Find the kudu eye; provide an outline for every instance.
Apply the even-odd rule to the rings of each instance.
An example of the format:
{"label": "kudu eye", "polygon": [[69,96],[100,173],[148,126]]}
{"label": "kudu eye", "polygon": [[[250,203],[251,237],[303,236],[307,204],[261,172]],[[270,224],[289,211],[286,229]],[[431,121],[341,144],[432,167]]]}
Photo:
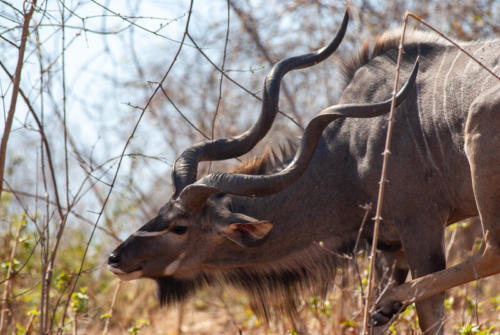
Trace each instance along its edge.
{"label": "kudu eye", "polygon": [[183,226],[175,225],[171,230],[172,233],[179,235],[185,234],[187,231],[187,226]]}

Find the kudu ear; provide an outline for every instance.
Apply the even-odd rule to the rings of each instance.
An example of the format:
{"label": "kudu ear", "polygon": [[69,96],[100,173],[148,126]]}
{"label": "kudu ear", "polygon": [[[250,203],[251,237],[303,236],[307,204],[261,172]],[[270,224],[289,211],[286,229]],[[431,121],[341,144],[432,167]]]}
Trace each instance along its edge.
{"label": "kudu ear", "polygon": [[230,240],[243,247],[255,247],[263,243],[274,225],[268,221],[262,221],[240,213],[231,213],[229,220],[230,223],[222,230],[222,234]]}

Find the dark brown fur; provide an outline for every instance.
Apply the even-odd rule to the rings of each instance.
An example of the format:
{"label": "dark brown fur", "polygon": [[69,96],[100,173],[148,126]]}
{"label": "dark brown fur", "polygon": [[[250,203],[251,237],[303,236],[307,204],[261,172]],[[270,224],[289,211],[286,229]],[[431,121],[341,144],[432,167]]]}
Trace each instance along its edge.
{"label": "dark brown fur", "polygon": [[341,72],[343,78],[344,86],[351,81],[354,76],[355,72],[364,64],[366,64],[370,61],[371,57],[370,50],[370,45],[369,40],[366,39],[363,43],[363,45],[359,53],[348,61],[343,62],[341,65]]}
{"label": "dark brown fur", "polygon": [[248,161],[244,162],[238,166],[234,167],[230,172],[233,173],[254,175],[264,174],[268,170],[271,163],[272,157],[272,151],[268,146],[262,156],[258,157],[254,157],[254,158]]}
{"label": "dark brown fur", "polygon": [[292,160],[298,145],[294,139],[289,138],[281,145],[277,148],[267,147],[262,155],[249,160],[233,168],[230,172],[232,173],[254,175],[259,175],[273,173],[280,170]]}

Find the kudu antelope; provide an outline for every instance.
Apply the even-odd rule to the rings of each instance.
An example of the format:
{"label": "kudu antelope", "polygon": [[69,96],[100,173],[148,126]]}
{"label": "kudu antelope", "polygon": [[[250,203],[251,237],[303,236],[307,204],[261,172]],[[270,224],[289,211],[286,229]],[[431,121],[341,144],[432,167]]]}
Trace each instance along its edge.
{"label": "kudu antelope", "polygon": [[[185,150],[175,163],[173,171],[174,195],[158,214],[113,251],[108,260],[111,271],[123,279],[151,278],[157,281],[161,304],[181,301],[202,285],[228,284],[247,291],[257,312],[267,316],[273,302],[280,308],[293,312],[300,292],[323,294],[332,285],[337,261],[335,254],[351,251],[364,214],[357,205],[376,201],[387,123],[398,45],[400,33],[394,32],[380,36],[372,51],[365,47],[360,56],[345,66],[346,86],[338,104],[325,109],[308,124],[293,158],[285,153],[284,164],[274,163],[269,155],[237,173],[214,173],[197,180],[197,168],[200,161],[221,160],[240,156],[252,149],[267,133],[277,113],[281,78],[290,70],[308,67],[324,60],[338,47],[346,30],[348,19],[347,13],[340,30],[329,45],[313,53],[282,60],[273,67],[265,80],[261,113],[253,127],[237,137],[199,143]],[[395,121],[388,174],[390,181],[384,200],[383,219],[378,247],[393,263],[392,279],[395,284],[379,301],[372,320],[376,325],[386,322],[407,302],[416,296],[420,328],[430,333],[443,333],[443,290],[455,285],[500,272],[500,84],[466,56],[451,46],[423,32],[409,31],[406,38],[400,76],[408,81],[397,95]],[[446,225],[479,214],[482,221],[486,247],[483,255],[445,271],[444,232]],[[464,48],[494,69],[500,62],[500,40],[464,43]],[[372,231],[370,227],[363,232],[363,238],[370,242]],[[416,279],[404,285],[409,270]]]}

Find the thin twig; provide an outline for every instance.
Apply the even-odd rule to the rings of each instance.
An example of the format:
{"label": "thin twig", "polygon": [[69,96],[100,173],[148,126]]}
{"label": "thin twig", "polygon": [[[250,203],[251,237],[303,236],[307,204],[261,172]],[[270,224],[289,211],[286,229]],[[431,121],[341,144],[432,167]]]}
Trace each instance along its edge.
{"label": "thin twig", "polygon": [[416,20],[425,26],[430,29],[441,37],[449,42],[475,62],[489,73],[498,80],[500,81],[500,77],[496,74],[488,67],[475,57],[464,49],[458,44],[451,39],[446,36],[441,32],[425,21],[417,15],[411,12],[407,12],[405,18],[409,16]]}
{"label": "thin twig", "polygon": [[228,306],[223,297],[222,292],[222,288],[220,291],[219,289],[218,296],[219,300],[222,302],[224,309],[231,322],[238,331],[238,335],[242,335],[242,328],[239,326],[230,310],[229,306]]}
{"label": "thin twig", "polygon": [[[187,36],[193,44],[197,49],[200,54],[219,72],[224,75],[224,77],[250,95],[260,101],[263,99],[261,98],[239,83],[232,78],[225,72],[216,65],[208,56],[196,42],[192,36],[188,32]],[[294,118],[283,111],[279,110],[278,113],[282,115],[288,119],[299,128],[304,131],[304,129]]]}
{"label": "thin twig", "polygon": [[185,302],[183,301],[179,303],[177,307],[178,316],[177,321],[177,335],[181,335],[183,331],[182,332],[182,327],[184,319]]}
{"label": "thin twig", "polygon": [[382,220],[381,214],[385,188],[387,181],[387,173],[388,161],[390,153],[390,147],[392,135],[393,121],[396,104],[396,96],[398,87],[400,71],[400,67],[403,55],[403,45],[407,26],[408,16],[408,12],[407,12],[404,19],[403,30],[400,38],[398,50],[398,55],[395,73],[394,85],[392,94],[392,98],[385,144],[383,155],[383,160],[377,203],[373,236],[371,248],[368,284],[367,294],[364,308],[363,327],[362,335],[368,334],[368,325],[369,311],[371,306],[374,287],[375,261],[376,257],[376,250],[381,220]]}
{"label": "thin twig", "polygon": [[104,331],[103,329],[102,335],[107,335],[111,318],[113,314],[113,309],[115,305],[117,298],[118,293],[122,282],[119,280],[113,294],[112,301],[109,309],[107,313],[107,317],[105,322]]}
{"label": "thin twig", "polygon": [[218,98],[217,103],[213,117],[211,127],[211,138],[213,141],[215,134],[215,125],[220,105],[222,98],[222,87],[225,69],[225,65],[227,53],[227,48],[229,40],[230,24],[230,0],[227,0],[227,25],[226,30],[225,41],[222,60],[221,69],[222,70],[219,81],[218,94]]}
{"label": "thin twig", "polygon": [[364,301],[365,297],[364,292],[363,282],[361,276],[361,274],[357,260],[357,252],[359,245],[359,244],[363,230],[368,218],[368,216],[372,209],[372,205],[371,203],[360,206],[360,207],[365,210],[359,231],[358,232],[357,238],[352,253],[352,258],[353,264],[355,268],[360,287],[360,291],[362,300]]}
{"label": "thin twig", "polygon": [[446,247],[445,255],[445,259],[449,261],[449,257],[453,246],[454,245],[457,234],[459,228],[457,224],[456,223],[453,227],[452,235],[451,236]]}
{"label": "thin twig", "polygon": [[78,314],[75,310],[73,320],[73,329],[72,333],[73,335],[77,335],[77,326],[78,328],[77,317]]}
{"label": "thin twig", "polygon": [[68,141],[67,118],[67,112],[66,79],[66,49],[65,42],[66,38],[65,19],[65,6],[62,6],[61,13],[61,45],[62,53],[61,51],[62,83],[62,97],[63,121],[64,143],[64,153],[65,171],[66,203],[66,207],[70,208],[69,191],[69,173],[68,150]]}
{"label": "thin twig", "polygon": [[[225,72],[225,65],[227,53],[227,48],[229,40],[230,24],[230,0],[227,0],[227,13],[225,41],[223,52],[222,62],[221,67],[222,72],[220,72],[219,86],[218,89],[218,97],[216,107],[213,116],[211,124],[211,139],[214,140],[215,134],[215,128],[216,120],[218,115],[220,104],[222,100],[222,86],[224,77],[223,73]],[[212,166],[213,161],[209,161],[208,173],[210,173]]]}
{"label": "thin twig", "polygon": [[372,209],[372,204],[370,203],[364,205],[360,205],[361,208],[365,210],[365,212],[361,223],[353,250],[353,252],[352,250],[354,257],[357,253],[357,249],[358,251],[359,244],[364,227],[367,221],[368,216],[370,212]]}
{"label": "thin twig", "polygon": [[[95,0],[91,0],[93,3],[102,8],[106,11],[111,13],[114,17],[118,17],[128,23],[132,26],[134,26],[142,30],[175,43],[179,43],[181,49],[184,44],[185,46],[184,39],[184,38],[180,41],[170,38],[155,31],[147,28],[134,22],[135,21],[130,20],[128,16],[124,16],[117,12],[116,12],[100,3]],[[191,12],[188,12],[188,18],[191,14]],[[191,45],[185,44],[189,47]],[[128,27],[123,30],[130,28]]]}
{"label": "thin twig", "polygon": [[[267,63],[272,66],[274,62],[266,47],[264,45],[256,27],[255,28],[254,18],[248,13],[244,13],[239,7],[235,5],[234,1],[230,1],[232,9],[236,12],[242,23],[244,28],[253,40],[257,48],[263,56]],[[292,113],[297,120],[297,122],[300,126],[302,123],[300,116],[296,109],[295,102],[285,82],[281,84],[283,93],[290,106],[292,110]]]}
{"label": "thin twig", "polygon": [[170,97],[167,93],[163,87],[160,88],[162,92],[166,98],[174,108],[189,125],[205,138],[205,139],[210,140],[211,138],[207,135],[200,129],[191,121],[189,119],[177,106]]}
{"label": "thin twig", "polygon": [[33,322],[36,315],[35,313],[31,313],[27,324],[23,333],[22,334],[22,335],[26,335],[30,334],[33,326]]}
{"label": "thin twig", "polygon": [[[42,227],[38,228],[38,226],[35,222],[35,225],[38,229],[40,244],[40,263],[41,279],[40,302],[39,333],[44,335],[46,332],[46,326],[48,318],[48,301],[46,275],[46,271],[48,262],[48,249],[50,236],[49,231],[49,202],[45,201],[46,218],[44,225],[42,220]],[[40,98],[40,118],[42,122],[39,124],[43,124],[44,118],[44,108],[45,104],[44,83],[45,85],[44,76],[45,72],[43,66],[42,44],[39,29],[39,24],[34,28],[36,45],[38,59],[40,82],[39,92]],[[49,200],[45,162],[45,152],[50,153],[50,151],[45,151],[44,153],[43,147],[45,143],[42,136],[42,143],[40,143],[40,159],[37,158],[41,165],[40,169],[37,169],[37,174],[39,170],[41,171],[45,198]],[[31,104],[27,98],[25,98],[25,102],[35,115],[33,108],[30,108]],[[38,194],[38,183],[36,183],[36,194]],[[57,192],[56,194],[56,200],[58,199]],[[35,202],[38,206],[38,201]],[[37,175],[37,181],[39,179]]]}

